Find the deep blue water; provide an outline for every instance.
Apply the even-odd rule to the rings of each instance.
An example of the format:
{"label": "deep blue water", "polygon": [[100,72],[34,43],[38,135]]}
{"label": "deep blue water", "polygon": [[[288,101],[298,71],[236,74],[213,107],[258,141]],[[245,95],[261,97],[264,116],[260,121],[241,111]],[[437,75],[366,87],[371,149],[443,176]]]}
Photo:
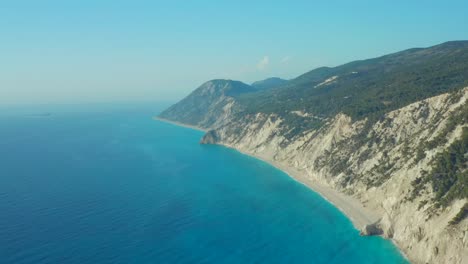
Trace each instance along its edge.
{"label": "deep blue water", "polygon": [[0,115],[0,263],[259,263],[407,263],[390,242],[378,237],[362,237],[343,214],[319,196],[278,170],[260,161],[219,146],[205,146],[197,144],[203,133],[150,119],[160,108],[147,106],[127,107],[81,107],[53,109],[50,116],[34,116],[44,109],[3,111]]}

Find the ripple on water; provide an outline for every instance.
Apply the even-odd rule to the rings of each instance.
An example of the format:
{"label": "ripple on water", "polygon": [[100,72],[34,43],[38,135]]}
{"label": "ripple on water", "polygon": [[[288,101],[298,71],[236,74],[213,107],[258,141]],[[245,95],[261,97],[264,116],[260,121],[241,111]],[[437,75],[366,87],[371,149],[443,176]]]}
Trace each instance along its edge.
{"label": "ripple on water", "polygon": [[342,213],[316,194],[269,165],[231,150],[215,146],[201,146],[197,143],[203,133],[151,120],[152,113],[131,111],[123,113],[56,115],[46,122],[36,119],[0,123],[0,158],[3,162],[0,171],[0,263],[187,263],[402,263],[407,263],[390,242],[377,237],[371,238],[361,237]]}

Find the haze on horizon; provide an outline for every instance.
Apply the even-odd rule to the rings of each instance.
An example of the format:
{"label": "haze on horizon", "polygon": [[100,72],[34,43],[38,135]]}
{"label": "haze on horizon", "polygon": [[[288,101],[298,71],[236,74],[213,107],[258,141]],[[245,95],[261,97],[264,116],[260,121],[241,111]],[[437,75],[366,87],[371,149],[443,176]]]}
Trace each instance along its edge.
{"label": "haze on horizon", "polygon": [[468,40],[468,2],[459,0],[414,2],[402,1],[336,1],[324,3],[313,3],[309,1],[292,1],[281,3],[266,1],[212,1],[204,0],[195,2],[181,1],[98,1],[18,0],[0,4],[0,24],[2,31],[0,35],[0,105],[38,103],[68,103],[114,101],[176,101],[207,80],[221,78],[240,80],[249,83],[269,77],[292,78],[320,66],[334,66],[354,60],[374,57],[413,47],[426,47],[452,40]]}

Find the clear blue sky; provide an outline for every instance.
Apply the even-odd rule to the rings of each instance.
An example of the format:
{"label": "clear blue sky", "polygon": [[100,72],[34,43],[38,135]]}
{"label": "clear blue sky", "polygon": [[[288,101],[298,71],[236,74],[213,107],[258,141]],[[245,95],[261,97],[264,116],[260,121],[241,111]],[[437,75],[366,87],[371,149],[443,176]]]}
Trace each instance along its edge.
{"label": "clear blue sky", "polygon": [[413,47],[425,47],[451,40],[468,40],[468,1],[449,0],[443,1],[362,1],[356,0],[330,1],[215,1],[201,0],[197,1],[83,0],[70,1],[66,0],[3,0],[0,4],[0,104],[57,103],[95,102],[100,101],[177,100],[207,80],[215,78],[227,78],[250,82],[272,76],[291,78],[320,66],[334,66],[354,60],[373,57]]}

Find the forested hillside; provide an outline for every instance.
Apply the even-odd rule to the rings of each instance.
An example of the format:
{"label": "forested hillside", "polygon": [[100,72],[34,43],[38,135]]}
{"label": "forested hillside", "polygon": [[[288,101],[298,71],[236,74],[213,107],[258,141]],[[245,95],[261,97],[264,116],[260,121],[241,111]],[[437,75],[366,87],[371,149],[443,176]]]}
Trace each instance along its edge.
{"label": "forested hillside", "polygon": [[246,112],[251,113],[260,112],[286,115],[292,111],[303,111],[321,117],[329,117],[341,112],[357,119],[372,116],[376,116],[420,100],[446,92],[462,88],[468,85],[468,41],[454,41],[428,48],[411,49],[377,58],[353,62],[340,66],[332,68],[325,67],[316,69],[302,75],[275,89],[253,94],[240,96],[239,101],[246,106]]}

